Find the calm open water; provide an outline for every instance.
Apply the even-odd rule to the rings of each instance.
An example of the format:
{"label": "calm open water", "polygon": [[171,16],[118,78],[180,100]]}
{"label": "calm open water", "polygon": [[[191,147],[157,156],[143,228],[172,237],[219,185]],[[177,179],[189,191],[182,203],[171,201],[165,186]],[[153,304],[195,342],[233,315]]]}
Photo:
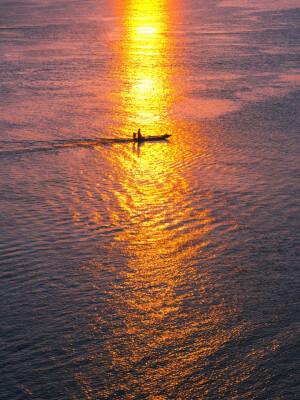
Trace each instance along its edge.
{"label": "calm open water", "polygon": [[[299,132],[300,10],[298,1],[140,0],[26,0],[22,1],[0,0],[0,333],[0,399],[147,399],[151,400],[232,399],[288,400],[300,398],[299,355]],[[169,141],[137,145],[94,140],[128,138],[140,127],[144,134],[170,133]]]}

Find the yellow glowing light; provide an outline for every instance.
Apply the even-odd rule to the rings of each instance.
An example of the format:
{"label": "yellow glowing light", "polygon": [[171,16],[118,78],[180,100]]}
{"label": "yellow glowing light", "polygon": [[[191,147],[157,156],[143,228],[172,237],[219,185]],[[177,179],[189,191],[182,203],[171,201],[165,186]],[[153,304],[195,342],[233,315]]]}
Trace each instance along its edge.
{"label": "yellow glowing light", "polygon": [[[201,308],[201,298],[210,296],[214,287],[209,281],[209,273],[201,271],[201,265],[195,266],[195,258],[201,259],[203,251],[206,259],[215,257],[214,250],[207,249],[211,243],[207,232],[213,229],[214,219],[209,209],[201,208],[201,200],[196,214],[191,182],[193,178],[187,164],[211,157],[207,150],[193,144],[193,129],[186,123],[183,127],[172,119],[172,111],[181,91],[175,86],[174,47],[169,35],[169,0],[120,0],[123,9],[121,13],[124,35],[116,50],[116,57],[110,71],[114,81],[112,97],[114,122],[118,127],[118,136],[126,136],[141,126],[143,134],[156,134],[166,130],[183,140],[172,144],[147,143],[144,147],[123,144],[118,147],[101,148],[101,156],[105,158],[105,163],[97,165],[87,187],[86,200],[81,205],[83,215],[94,216],[93,221],[100,226],[99,235],[104,226],[111,236],[106,244],[99,240],[99,246],[108,259],[114,253],[121,254],[122,265],[115,265],[114,255],[109,267],[96,264],[95,273],[114,276],[103,310],[110,310],[114,317],[114,341],[108,341],[110,369],[127,371],[126,382],[113,381],[107,391],[129,393],[123,398],[130,400],[137,389],[141,390],[142,397],[157,400],[166,398],[159,395],[161,378],[167,376],[169,387],[175,391],[179,382],[188,382],[195,366],[238,333],[231,330],[216,336],[216,327],[225,325],[230,311],[225,305],[212,302],[210,308]],[[190,347],[188,352],[169,357],[159,352],[161,348],[179,349],[189,341]],[[108,164],[105,186],[95,191],[95,182]],[[199,303],[190,311],[184,304],[187,299],[192,299],[196,290],[195,297]],[[146,360],[155,360],[157,353],[163,362],[150,369]],[[99,310],[99,318],[95,320],[94,330],[101,332],[103,321]],[[86,205],[94,202],[89,190],[96,192],[94,197],[104,200],[100,207],[95,199],[94,207]],[[134,374],[135,366],[139,365],[139,374]],[[198,335],[199,331],[206,333],[204,337]],[[193,288],[189,283],[198,280]],[[78,218],[78,213],[74,214],[74,219]]]}
{"label": "yellow glowing light", "polygon": [[126,113],[128,118],[126,122],[141,127],[146,127],[157,131],[158,125],[166,124],[168,117],[168,112],[172,103],[172,95],[174,98],[174,88],[170,85],[172,62],[171,40],[167,34],[169,29],[168,4],[167,0],[140,1],[126,0],[121,3],[123,14],[124,39],[118,49],[120,55],[120,61],[115,67],[116,77],[126,84],[121,93],[116,93],[115,103]]}
{"label": "yellow glowing light", "polygon": [[[156,29],[153,27],[149,27],[150,26],[146,27],[138,27],[135,29],[137,34],[140,35],[154,35],[156,33]],[[140,40],[143,40],[143,38],[140,38]]]}

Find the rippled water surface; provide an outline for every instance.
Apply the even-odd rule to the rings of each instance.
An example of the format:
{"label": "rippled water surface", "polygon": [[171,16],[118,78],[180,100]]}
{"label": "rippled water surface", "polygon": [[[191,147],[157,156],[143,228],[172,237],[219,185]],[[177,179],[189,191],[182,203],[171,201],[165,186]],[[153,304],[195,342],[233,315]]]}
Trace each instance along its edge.
{"label": "rippled water surface", "polygon": [[[112,1],[26,0],[18,2],[0,0],[0,301],[1,360],[0,399],[170,399],[287,400],[300,398],[299,333],[299,27],[300,10],[296,1],[116,0]],[[145,135],[171,134],[170,140],[135,144],[129,140],[139,127]]]}

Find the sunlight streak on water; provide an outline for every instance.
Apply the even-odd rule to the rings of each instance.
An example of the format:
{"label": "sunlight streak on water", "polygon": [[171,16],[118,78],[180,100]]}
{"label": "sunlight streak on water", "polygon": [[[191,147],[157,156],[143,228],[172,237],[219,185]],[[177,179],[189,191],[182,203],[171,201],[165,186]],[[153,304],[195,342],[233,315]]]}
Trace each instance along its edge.
{"label": "sunlight streak on water", "polygon": [[116,80],[122,82],[119,92],[114,94],[114,101],[116,105],[116,118],[119,112],[125,133],[138,127],[146,127],[149,134],[167,133],[167,125],[170,121],[171,108],[179,94],[179,89],[176,85],[174,79],[177,73],[174,65],[174,56],[172,48],[172,41],[168,34],[170,28],[169,1],[135,1],[130,0],[122,2],[122,23],[124,30],[124,35],[121,42],[116,45],[121,57],[111,68]]}

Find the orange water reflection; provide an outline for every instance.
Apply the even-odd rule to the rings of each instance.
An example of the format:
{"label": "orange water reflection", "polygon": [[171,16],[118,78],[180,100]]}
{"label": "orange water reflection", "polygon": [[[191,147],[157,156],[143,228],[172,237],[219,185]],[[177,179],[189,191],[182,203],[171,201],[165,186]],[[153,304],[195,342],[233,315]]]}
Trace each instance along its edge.
{"label": "orange water reflection", "polygon": [[[214,220],[210,210],[200,204],[195,211],[191,177],[179,166],[184,165],[187,153],[190,161],[193,154],[198,159],[209,156],[205,150],[198,146],[196,152],[188,141],[184,141],[179,145],[168,143],[148,143],[140,149],[141,155],[137,158],[137,148],[125,145],[112,149],[100,149],[102,155],[106,152],[110,170],[105,193],[100,195],[105,199],[106,209],[112,225],[119,228],[114,234],[110,249],[112,263],[109,274],[114,270],[115,276],[107,291],[107,300],[104,313],[100,314],[92,329],[102,334],[104,325],[111,329],[112,337],[107,340],[106,347],[110,372],[107,376],[105,393],[101,393],[101,398],[122,398],[126,399],[143,398],[155,399],[176,398],[178,385],[182,386],[183,398],[188,398],[191,385],[185,382],[195,375],[198,362],[214,352],[236,333],[228,331],[217,337],[214,332],[234,310],[228,310],[224,304],[207,301],[211,280],[209,275],[199,270],[199,260],[204,250],[206,260],[215,256],[207,247],[210,243],[208,236]],[[112,71],[116,84],[116,89],[112,95],[116,124],[119,136],[128,136],[133,129],[140,127],[149,134],[164,130],[178,135],[184,132],[191,136],[191,130],[172,121],[172,109],[181,96],[175,78],[179,72],[174,63],[175,53],[172,41],[169,36],[171,8],[171,1],[157,1],[128,0],[122,2],[122,26],[125,31],[122,41],[115,46],[119,56],[112,66]],[[103,274],[105,267],[95,263],[95,274]],[[114,255],[118,251],[122,264],[116,268]],[[208,378],[197,376],[198,384],[203,385]],[[95,211],[94,220],[99,222],[102,216]],[[202,302],[207,304],[202,308]]]}
{"label": "orange water reflection", "polygon": [[123,40],[115,47],[121,58],[113,67],[113,74],[121,86],[115,94],[114,101],[116,108],[116,113],[124,127],[124,133],[128,135],[128,128],[139,127],[147,127],[147,133],[158,132],[169,123],[171,107],[178,96],[178,90],[175,86],[176,67],[174,69],[174,51],[172,47],[172,40],[170,34],[170,0],[158,1],[127,0],[121,3],[122,23],[124,31]]}

